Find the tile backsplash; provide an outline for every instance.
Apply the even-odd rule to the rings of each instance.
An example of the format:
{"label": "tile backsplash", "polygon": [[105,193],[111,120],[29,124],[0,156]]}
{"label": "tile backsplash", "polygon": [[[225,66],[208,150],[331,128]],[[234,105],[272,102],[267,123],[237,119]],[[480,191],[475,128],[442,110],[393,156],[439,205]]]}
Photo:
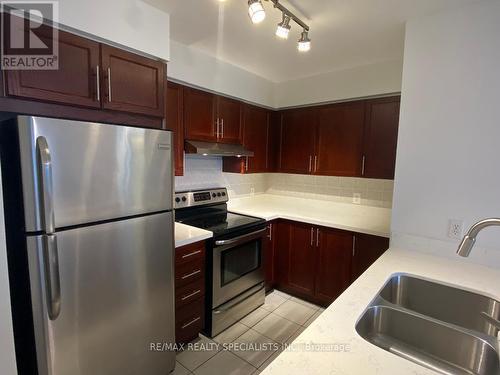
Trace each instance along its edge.
{"label": "tile backsplash", "polygon": [[393,186],[393,180],[385,180],[358,178],[284,174],[280,173],[254,174],[245,175],[222,172],[222,159],[218,157],[207,157],[192,155],[185,156],[184,176],[175,178],[175,191],[227,186],[230,197],[235,197],[263,193],[285,195],[349,203],[353,203],[354,194],[360,194],[360,204],[364,205],[391,208],[392,204]]}

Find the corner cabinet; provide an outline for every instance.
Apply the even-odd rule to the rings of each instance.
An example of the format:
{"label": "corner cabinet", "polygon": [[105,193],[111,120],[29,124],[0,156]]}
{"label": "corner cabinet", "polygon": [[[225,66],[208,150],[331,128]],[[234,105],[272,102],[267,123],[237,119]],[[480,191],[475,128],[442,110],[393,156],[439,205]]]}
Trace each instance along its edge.
{"label": "corner cabinet", "polygon": [[328,305],[333,301],[363,272],[389,248],[389,240],[385,238],[296,222],[284,220],[280,220],[274,226],[274,283],[277,288],[286,292],[322,305]]}

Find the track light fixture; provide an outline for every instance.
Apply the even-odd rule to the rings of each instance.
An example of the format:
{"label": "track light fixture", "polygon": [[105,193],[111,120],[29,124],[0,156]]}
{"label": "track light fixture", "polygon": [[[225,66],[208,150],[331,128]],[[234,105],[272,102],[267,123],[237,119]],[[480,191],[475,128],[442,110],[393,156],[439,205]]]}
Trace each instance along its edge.
{"label": "track light fixture", "polygon": [[283,17],[282,22],[279,23],[276,32],[276,36],[283,39],[287,39],[291,26],[289,25],[290,21],[291,20],[289,16],[284,13],[283,12]]}
{"label": "track light fixture", "polygon": [[[303,29],[301,36],[298,42],[298,50],[301,52],[308,52],[311,48],[311,41],[308,35],[309,30],[309,26],[306,24],[293,13],[280,3],[279,0],[264,0],[273,3],[273,7],[279,9],[283,14],[282,22],[279,23],[275,34],[280,38],[287,39],[291,28],[290,21],[293,21]],[[254,24],[262,22],[265,18],[265,11],[263,6],[261,0],[248,0],[248,7],[249,5],[248,13],[251,20]]]}
{"label": "track light fixture", "polygon": [[266,16],[264,8],[261,2],[261,0],[248,0],[248,8],[249,6],[248,13],[250,18],[252,22],[252,23],[256,24],[262,22],[265,18]]}
{"label": "track light fixture", "polygon": [[301,52],[308,52],[311,48],[311,41],[308,36],[308,32],[309,31],[305,30],[301,33],[301,37],[298,42],[298,51]]}

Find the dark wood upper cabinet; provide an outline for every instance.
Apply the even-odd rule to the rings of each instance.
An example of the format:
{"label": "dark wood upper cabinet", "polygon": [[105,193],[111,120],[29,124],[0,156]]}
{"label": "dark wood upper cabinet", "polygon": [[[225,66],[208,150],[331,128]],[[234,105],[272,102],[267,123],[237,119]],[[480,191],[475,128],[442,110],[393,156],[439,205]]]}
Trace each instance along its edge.
{"label": "dark wood upper cabinet", "polygon": [[203,91],[187,87],[184,87],[184,107],[183,111],[184,115],[184,129],[185,139],[190,140],[210,141],[214,142],[217,141],[215,110],[215,97],[213,94]]}
{"label": "dark wood upper cabinet", "polygon": [[316,260],[317,268],[316,266],[315,297],[325,303],[329,303],[338,297],[349,285],[351,281],[351,265],[352,257],[353,235],[349,232],[327,228],[319,227],[316,230],[317,239]]}
{"label": "dark wood upper cabinet", "polygon": [[395,178],[394,177],[399,120],[400,96],[396,97],[376,99],[367,101],[366,120],[364,151],[365,158],[363,176],[368,178],[391,179]]}
{"label": "dark wood upper cabinet", "polygon": [[279,170],[280,149],[281,129],[281,112],[277,111],[270,111],[269,116],[268,139],[268,172],[278,172]]}
{"label": "dark wood upper cabinet", "polygon": [[[59,30],[59,70],[5,70],[6,95],[45,101],[94,108],[101,108],[101,103],[98,92],[98,80],[97,71],[99,67],[99,43]],[[52,32],[47,32],[45,37],[41,37],[42,41],[48,44],[52,43]]]}
{"label": "dark wood upper cabinet", "polygon": [[309,174],[313,172],[313,163],[315,148],[317,120],[317,111],[314,109],[297,109],[284,111],[282,114],[281,128],[280,167],[280,172],[291,173]]}
{"label": "dark wood upper cabinet", "polygon": [[166,122],[167,128],[173,131],[174,141],[175,173],[176,176],[183,176],[184,148],[184,139],[183,116],[183,86],[170,82],[167,83],[166,98]]}
{"label": "dark wood upper cabinet", "polygon": [[314,161],[314,170],[316,174],[324,175],[361,177],[362,167],[364,123],[365,121],[365,105],[364,101],[358,101],[349,103],[335,104],[318,108],[318,125],[316,149],[316,153]]}
{"label": "dark wood upper cabinet", "polygon": [[355,280],[373,264],[389,247],[389,239],[387,238],[364,234],[355,234],[355,241],[351,275],[351,282]]}
{"label": "dark wood upper cabinet", "polygon": [[242,144],[241,129],[241,105],[239,101],[220,96],[217,96],[217,110],[218,132],[218,142],[233,144]]}
{"label": "dark wood upper cabinet", "polygon": [[159,61],[153,60],[122,50],[106,45],[102,44],[101,49],[102,69],[101,92],[103,95],[103,108],[113,110],[137,113],[154,116],[164,117],[164,86],[166,79],[165,65]]}

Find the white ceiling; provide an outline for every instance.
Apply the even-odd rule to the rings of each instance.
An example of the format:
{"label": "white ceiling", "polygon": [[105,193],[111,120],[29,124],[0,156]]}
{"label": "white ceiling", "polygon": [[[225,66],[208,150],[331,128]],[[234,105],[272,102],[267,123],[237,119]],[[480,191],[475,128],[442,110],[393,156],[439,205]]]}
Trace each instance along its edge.
{"label": "white ceiling", "polygon": [[477,0],[282,0],[282,4],[300,12],[311,28],[312,50],[307,53],[299,53],[296,48],[301,29],[293,22],[289,40],[278,40],[274,34],[277,23],[281,21],[281,14],[267,1],[263,1],[267,16],[263,23],[256,25],[251,23],[247,14],[247,0],[144,0],[152,5],[166,11],[170,14],[171,39],[201,50],[208,54],[252,72],[274,82],[281,82],[323,73],[387,60],[402,59],[404,39],[404,23],[409,19],[453,7],[457,7]]}

